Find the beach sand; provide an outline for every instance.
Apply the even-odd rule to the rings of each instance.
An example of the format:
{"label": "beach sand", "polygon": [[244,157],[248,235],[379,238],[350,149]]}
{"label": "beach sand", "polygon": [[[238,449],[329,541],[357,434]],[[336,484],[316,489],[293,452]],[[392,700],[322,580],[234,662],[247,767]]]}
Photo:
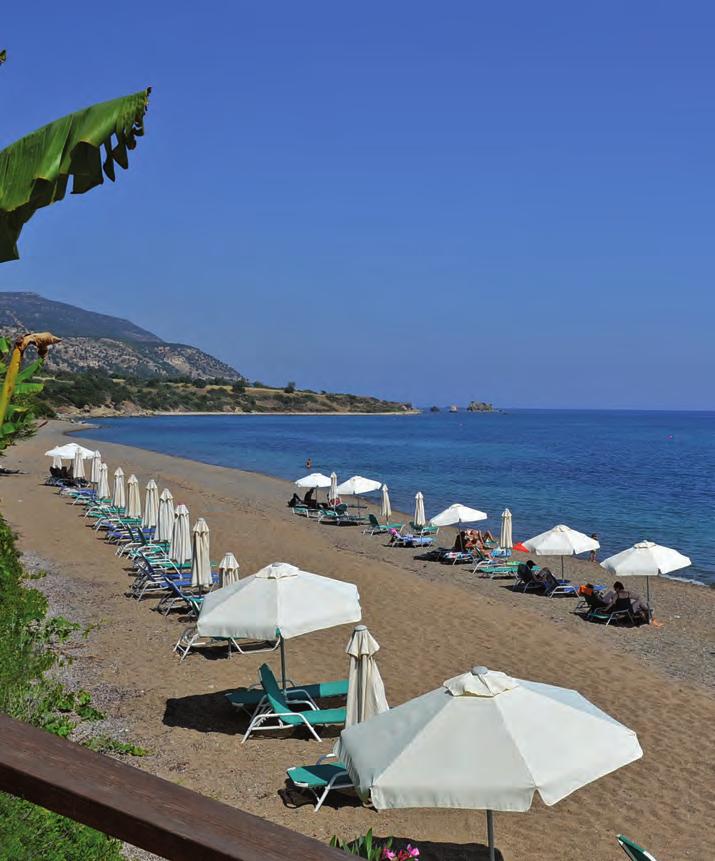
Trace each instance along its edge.
{"label": "beach sand", "polygon": [[[152,477],[210,526],[213,560],[232,550],[244,576],[275,560],[288,561],[314,572],[356,583],[360,591],[364,620],[381,645],[378,657],[389,701],[394,705],[440,685],[443,680],[479,664],[516,676],[574,688],[638,733],[645,757],[548,808],[537,798],[529,813],[495,815],[497,844],[506,859],[616,859],[622,856],[614,836],[623,832],[647,847],[661,861],[713,858],[713,675],[715,590],[662,579],[651,583],[660,627],[618,628],[588,624],[571,613],[575,601],[511,593],[506,582],[479,579],[465,570],[417,560],[418,551],[388,548],[384,536],[363,536],[359,528],[323,526],[294,516],[285,504],[293,487],[277,479],[110,444],[100,444],[106,462],[138,475],[142,487]],[[468,857],[461,844],[485,844],[485,817],[482,812],[417,810],[376,812],[336,793],[316,815],[310,803],[285,795],[285,770],[292,765],[310,763],[331,749],[337,733],[327,733],[321,744],[294,733],[262,734],[240,744],[245,721],[230,710],[222,694],[235,686],[253,683],[263,660],[278,668],[278,652],[225,658],[225,648],[191,656],[181,664],[171,650],[186,622],[178,615],[165,618],[153,611],[153,599],[138,603],[123,595],[131,580],[126,565],[81,518],[81,512],[42,484],[49,465],[42,452],[62,439],[64,424],[52,422],[35,437],[9,450],[4,465],[24,470],[22,475],[2,477],[2,510],[34,568],[46,567],[51,574],[36,585],[49,590],[64,613],[94,627],[77,649],[72,671],[131,742],[150,749],[150,755],[130,763],[324,841],[336,833],[347,839],[372,828],[376,834],[410,838],[418,844],[459,844],[461,850],[439,856],[455,861]],[[348,667],[344,650],[350,626],[304,636],[287,642],[289,676],[303,682],[343,677]],[[608,582],[602,569],[580,560],[566,560],[566,575],[576,580]],[[558,573],[560,560],[540,559]],[[634,581],[626,585],[642,592],[644,584]]]}

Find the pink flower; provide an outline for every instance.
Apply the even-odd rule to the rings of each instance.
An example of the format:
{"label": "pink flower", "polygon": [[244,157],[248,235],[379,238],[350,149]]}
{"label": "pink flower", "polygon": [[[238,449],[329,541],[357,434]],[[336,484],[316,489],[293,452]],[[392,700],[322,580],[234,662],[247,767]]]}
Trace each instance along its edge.
{"label": "pink flower", "polygon": [[417,847],[413,847],[409,843],[406,848],[408,858],[417,858],[420,856],[420,852]]}
{"label": "pink flower", "polygon": [[383,850],[382,857],[383,861],[397,861],[397,854],[386,847]]}

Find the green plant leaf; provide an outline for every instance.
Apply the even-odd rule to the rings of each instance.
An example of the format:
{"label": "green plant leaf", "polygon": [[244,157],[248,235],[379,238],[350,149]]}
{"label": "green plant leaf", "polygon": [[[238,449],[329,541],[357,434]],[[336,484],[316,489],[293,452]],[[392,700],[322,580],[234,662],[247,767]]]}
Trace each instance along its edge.
{"label": "green plant leaf", "polygon": [[19,372],[17,378],[17,383],[25,382],[37,372],[44,364],[44,359],[38,358],[28,365]]}
{"label": "green plant leaf", "polygon": [[0,353],[4,354],[9,353],[11,348],[8,340],[4,337],[0,337]]}
{"label": "green plant leaf", "polygon": [[8,436],[17,432],[17,426],[12,422],[5,422],[0,429],[0,433],[4,436]]}
{"label": "green plant leaf", "polygon": [[15,395],[25,395],[36,394],[42,391],[45,386],[41,383],[17,383],[15,389]]}

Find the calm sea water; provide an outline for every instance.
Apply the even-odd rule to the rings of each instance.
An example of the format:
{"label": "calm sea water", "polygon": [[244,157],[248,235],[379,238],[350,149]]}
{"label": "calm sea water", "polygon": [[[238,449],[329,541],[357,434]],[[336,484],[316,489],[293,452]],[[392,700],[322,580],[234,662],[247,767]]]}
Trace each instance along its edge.
{"label": "calm sea water", "polygon": [[675,547],[690,556],[694,565],[680,573],[685,578],[715,584],[715,413],[518,410],[504,414],[426,413],[416,416],[185,416],[101,420],[101,427],[86,436],[290,479],[303,476],[306,457],[312,457],[314,471],[337,472],[340,481],[356,473],[387,482],[394,508],[413,511],[415,491],[423,491],[428,517],[457,501],[487,512],[493,533],[499,529],[501,511],[508,505],[513,515],[515,540],[524,540],[560,522],[587,533],[598,532],[602,547],[601,559],[644,538]]}

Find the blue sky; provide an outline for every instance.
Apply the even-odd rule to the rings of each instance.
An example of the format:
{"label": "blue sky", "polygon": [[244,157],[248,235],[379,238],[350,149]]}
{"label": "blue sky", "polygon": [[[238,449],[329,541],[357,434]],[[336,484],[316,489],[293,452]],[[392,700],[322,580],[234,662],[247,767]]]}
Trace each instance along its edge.
{"label": "blue sky", "polygon": [[371,393],[428,404],[484,399],[505,406],[715,409],[714,261],[715,193],[715,8],[705,2],[495,3],[477,2],[285,2],[123,3],[117,8],[79,0],[68,7],[43,1],[5,9],[0,40],[10,56],[0,75],[0,146],[73,109],[153,85],[146,135],[117,182],[39,212],[22,233],[20,261],[0,266],[0,289],[25,289],[133,320],[169,340],[193,343],[229,362],[253,379]]}

